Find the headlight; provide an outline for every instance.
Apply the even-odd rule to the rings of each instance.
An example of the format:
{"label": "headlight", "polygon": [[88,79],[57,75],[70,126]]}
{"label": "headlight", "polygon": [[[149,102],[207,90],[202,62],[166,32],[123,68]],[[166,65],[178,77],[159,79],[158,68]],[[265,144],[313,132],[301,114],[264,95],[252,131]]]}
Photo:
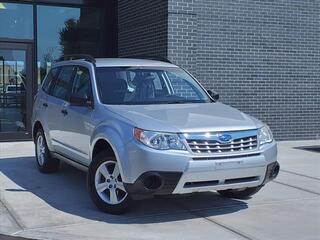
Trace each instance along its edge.
{"label": "headlight", "polygon": [[148,131],[137,128],[135,128],[134,131],[134,137],[139,141],[147,146],[148,146],[155,149],[164,150],[172,149],[177,150],[186,150],[185,146],[177,134],[169,133],[158,132]]}
{"label": "headlight", "polygon": [[258,132],[258,137],[260,145],[267,144],[265,143],[270,143],[274,140],[273,139],[272,133],[269,127],[265,125],[265,126],[259,129]]}

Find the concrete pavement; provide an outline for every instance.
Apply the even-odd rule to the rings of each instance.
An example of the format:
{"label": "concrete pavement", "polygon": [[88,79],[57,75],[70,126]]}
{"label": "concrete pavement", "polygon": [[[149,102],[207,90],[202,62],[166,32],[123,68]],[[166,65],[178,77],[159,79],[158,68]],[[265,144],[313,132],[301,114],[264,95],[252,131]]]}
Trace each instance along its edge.
{"label": "concrete pavement", "polygon": [[162,239],[269,239],[320,239],[320,152],[306,150],[302,148],[316,145],[320,148],[320,141],[279,142],[279,161],[282,169],[277,179],[266,186],[251,199],[244,201],[223,198],[214,192],[179,196],[165,197],[141,201],[137,205],[135,209],[126,215],[118,216],[109,215],[98,211],[91,201],[86,190],[85,174],[65,164],[58,173],[46,175],[38,172],[34,156],[34,148],[32,142],[0,143],[0,234],[4,234],[36,239]]}

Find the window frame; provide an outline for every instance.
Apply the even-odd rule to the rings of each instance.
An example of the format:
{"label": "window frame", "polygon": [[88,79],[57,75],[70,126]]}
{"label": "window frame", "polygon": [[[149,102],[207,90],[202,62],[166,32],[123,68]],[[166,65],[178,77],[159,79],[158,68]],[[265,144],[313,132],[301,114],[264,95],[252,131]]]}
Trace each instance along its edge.
{"label": "window frame", "polygon": [[[29,43],[34,43],[36,35],[35,18],[35,12],[34,3],[30,2],[14,1],[8,1],[8,0],[1,3],[8,4],[14,4],[22,7],[23,6],[27,6],[31,8],[31,19],[30,23],[29,23],[31,27],[31,32],[28,34],[31,34],[31,37],[21,36],[8,36],[10,35],[4,36],[0,36],[0,41],[8,42]],[[26,12],[25,10],[24,8],[24,12]]]}

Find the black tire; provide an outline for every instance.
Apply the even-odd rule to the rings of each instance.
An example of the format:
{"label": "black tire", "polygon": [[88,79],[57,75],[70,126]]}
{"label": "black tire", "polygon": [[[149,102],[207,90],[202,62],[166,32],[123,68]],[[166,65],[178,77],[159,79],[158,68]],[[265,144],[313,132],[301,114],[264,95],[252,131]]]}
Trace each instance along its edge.
{"label": "black tire", "polygon": [[[113,214],[122,214],[128,211],[132,204],[132,200],[129,194],[124,194],[124,191],[120,192],[124,195],[123,199],[120,203],[116,204],[111,204],[106,201],[108,200],[103,200],[99,195],[97,191],[95,182],[96,174],[100,166],[104,166],[101,164],[107,164],[113,162],[117,165],[117,162],[114,156],[109,156],[107,151],[102,151],[96,155],[93,159],[91,164],[90,164],[88,173],[87,178],[87,183],[89,192],[92,200],[99,209],[105,212]],[[110,197],[111,191],[107,188],[99,194],[105,194],[108,199],[108,193]],[[115,188],[115,191],[119,194],[119,189]],[[117,182],[122,182],[121,179]],[[118,178],[121,177],[119,173]],[[106,181],[109,179],[103,179]],[[114,181],[115,179],[111,180]],[[118,195],[117,198],[118,201]]]}
{"label": "black tire", "polygon": [[216,191],[220,194],[225,197],[239,199],[247,199],[251,196],[257,193],[262,187],[263,186],[259,186],[257,187],[253,187],[242,189],[238,189],[240,190],[234,189],[222,190]]}
{"label": "black tire", "polygon": [[[60,161],[57,159],[51,157],[50,152],[48,148],[43,130],[41,128],[36,132],[35,142],[36,162],[37,160],[38,169],[43,173],[52,173],[58,171],[60,165]],[[38,150],[39,146],[38,142],[39,138],[42,138],[43,144],[43,160],[44,161],[40,160],[41,156],[39,156],[39,152]]]}

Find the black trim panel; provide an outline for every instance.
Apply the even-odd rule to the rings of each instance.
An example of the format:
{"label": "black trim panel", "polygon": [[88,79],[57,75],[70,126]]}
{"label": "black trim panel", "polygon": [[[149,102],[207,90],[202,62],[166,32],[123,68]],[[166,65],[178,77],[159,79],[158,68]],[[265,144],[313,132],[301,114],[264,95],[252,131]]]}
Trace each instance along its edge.
{"label": "black trim panel", "polygon": [[240,158],[244,158],[258,156],[262,154],[260,153],[247,153],[249,154],[237,155],[223,156],[207,157],[195,157],[192,159],[196,161],[203,160],[214,160],[227,159]]}
{"label": "black trim panel", "polygon": [[280,166],[278,162],[274,162],[270,164],[268,164],[266,172],[265,178],[262,185],[263,185],[272,180],[276,178],[278,174],[277,173],[274,177],[273,175],[274,174],[272,174],[276,167],[279,167],[280,170]]}
{"label": "black trim panel", "polygon": [[87,170],[88,172],[88,166],[84,165],[84,164],[77,161],[69,158],[59,153],[55,152],[50,152],[51,156],[54,158],[56,158],[65,162],[72,166],[77,168],[81,170],[86,172]]}
{"label": "black trim panel", "polygon": [[[175,172],[155,171],[151,171],[143,173],[139,176],[137,180],[133,183],[124,183],[125,188],[129,194],[137,196],[146,196],[161,195],[165,195],[172,194],[172,193],[176,187],[182,175],[182,172]],[[154,175],[161,178],[162,182],[162,183],[158,189],[154,190],[147,189],[144,185],[144,181],[149,177]]]}

